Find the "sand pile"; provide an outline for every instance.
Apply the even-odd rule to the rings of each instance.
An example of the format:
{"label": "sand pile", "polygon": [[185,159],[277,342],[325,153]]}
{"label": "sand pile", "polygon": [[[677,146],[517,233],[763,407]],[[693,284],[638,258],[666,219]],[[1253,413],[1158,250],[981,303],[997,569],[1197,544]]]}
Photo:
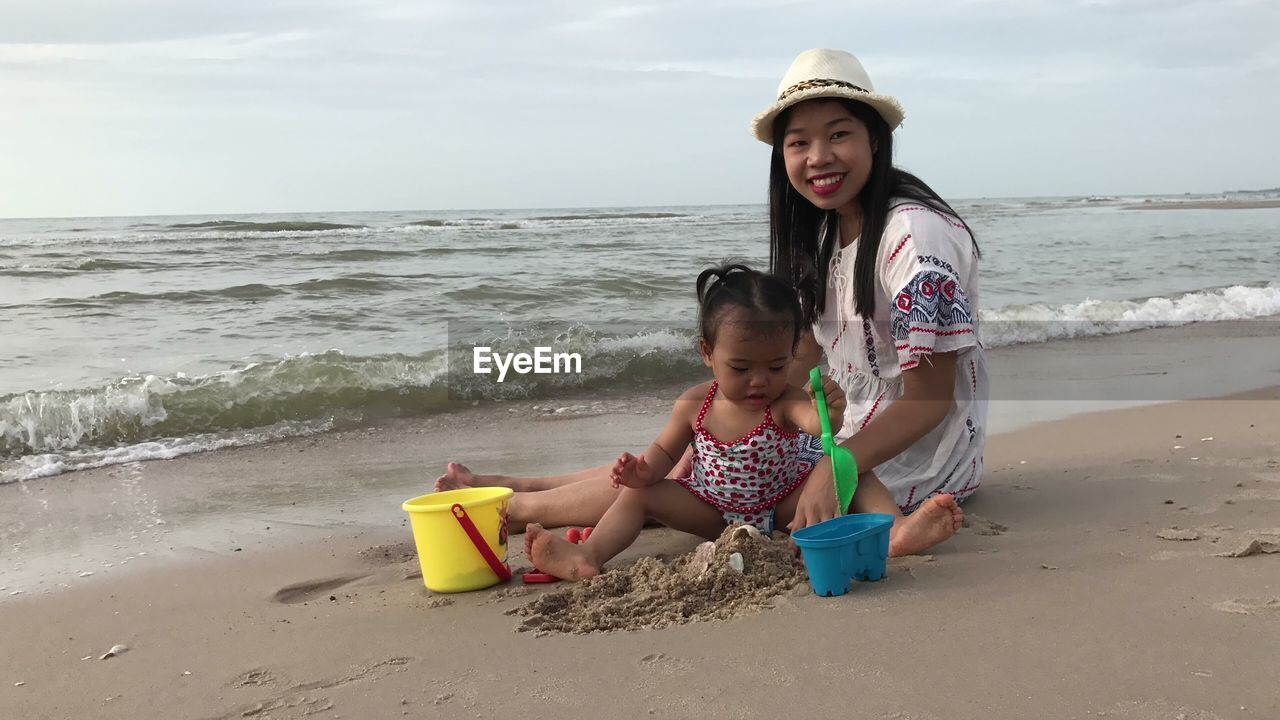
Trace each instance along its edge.
{"label": "sand pile", "polygon": [[[656,558],[643,558],[631,566],[608,571],[595,578],[552,591],[525,605],[508,612],[525,618],[518,628],[522,631],[577,633],[655,628],[701,620],[724,620],[773,605],[771,599],[804,583],[807,577],[803,564],[783,534],[775,539],[739,528],[728,528],[714,544],[706,543],[688,554],[666,561]],[[740,555],[742,570],[734,569]]]}

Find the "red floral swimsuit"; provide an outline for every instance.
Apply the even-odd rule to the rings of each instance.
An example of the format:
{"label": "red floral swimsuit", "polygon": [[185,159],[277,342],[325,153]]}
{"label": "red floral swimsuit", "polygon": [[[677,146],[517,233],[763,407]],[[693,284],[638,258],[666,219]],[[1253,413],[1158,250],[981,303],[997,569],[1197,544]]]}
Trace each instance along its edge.
{"label": "red floral swimsuit", "polygon": [[733,443],[723,443],[703,427],[703,420],[718,389],[718,383],[713,382],[699,413],[695,426],[693,468],[691,477],[678,480],[683,486],[700,499],[719,510],[728,524],[750,524],[765,532],[773,531],[774,506],[804,481],[815,464],[814,456],[803,452],[802,433],[784,431],[775,423],[768,405],[764,410],[764,418],[758,426]]}

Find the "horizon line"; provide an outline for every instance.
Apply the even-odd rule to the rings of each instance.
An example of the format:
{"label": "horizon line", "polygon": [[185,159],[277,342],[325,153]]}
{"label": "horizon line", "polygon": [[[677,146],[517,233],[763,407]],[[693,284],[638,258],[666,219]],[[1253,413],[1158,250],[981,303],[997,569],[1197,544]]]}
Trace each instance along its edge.
{"label": "horizon line", "polygon": [[[288,210],[242,211],[229,212],[137,213],[97,215],[0,215],[0,221],[145,218],[182,217],[222,217],[276,215],[424,213],[450,213],[496,211],[534,211],[631,209],[767,206],[767,201],[760,202],[623,205],[538,206],[518,207],[483,207],[438,209]],[[989,200],[1083,199],[1095,198],[1100,199],[1191,197],[1213,197],[1237,194],[1280,193],[1280,187],[1227,190],[1214,192],[1134,193],[1096,193],[1086,194],[1074,193],[1055,195],[1010,195],[1004,196],[988,195],[957,197],[947,202],[967,202]]]}

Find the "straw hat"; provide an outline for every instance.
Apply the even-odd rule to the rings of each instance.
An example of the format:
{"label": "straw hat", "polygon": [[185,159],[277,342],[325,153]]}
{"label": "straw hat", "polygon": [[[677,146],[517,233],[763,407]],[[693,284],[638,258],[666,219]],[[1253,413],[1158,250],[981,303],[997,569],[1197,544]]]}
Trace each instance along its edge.
{"label": "straw hat", "polygon": [[817,98],[844,98],[864,103],[877,111],[892,130],[900,125],[904,116],[903,108],[893,96],[876,93],[866,71],[855,56],[847,52],[829,49],[813,49],[801,53],[793,62],[779,85],[777,101],[752,120],[752,131],[755,137],[764,143],[772,145],[774,119],[784,110],[802,101]]}

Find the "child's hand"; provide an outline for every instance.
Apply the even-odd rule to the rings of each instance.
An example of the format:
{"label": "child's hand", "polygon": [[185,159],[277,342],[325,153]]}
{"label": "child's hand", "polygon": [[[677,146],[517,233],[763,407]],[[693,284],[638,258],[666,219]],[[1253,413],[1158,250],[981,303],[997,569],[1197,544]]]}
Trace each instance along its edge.
{"label": "child's hand", "polygon": [[[842,388],[829,376],[824,376],[822,385],[824,395],[833,432],[839,432],[843,422],[843,413],[847,406],[847,398]],[[805,389],[816,409],[817,405],[816,397],[811,384],[806,383]]]}
{"label": "child's hand", "polygon": [[623,452],[611,467],[611,483],[614,488],[621,486],[636,488],[642,488],[655,484],[660,478],[655,479],[652,470],[643,457],[637,457],[629,453]]}

